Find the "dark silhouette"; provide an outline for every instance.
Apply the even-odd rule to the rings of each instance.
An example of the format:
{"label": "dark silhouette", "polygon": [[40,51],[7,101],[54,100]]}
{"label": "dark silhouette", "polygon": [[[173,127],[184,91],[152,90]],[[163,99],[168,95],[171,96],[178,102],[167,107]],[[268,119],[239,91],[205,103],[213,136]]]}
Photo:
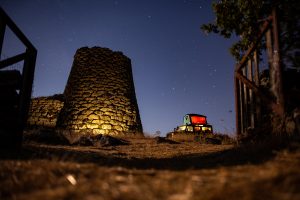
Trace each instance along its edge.
{"label": "dark silhouette", "polygon": [[[6,26],[8,27],[24,45],[26,48],[25,52],[15,56],[0,61],[0,126],[0,148],[3,149],[9,148],[16,149],[21,146],[22,139],[22,135],[27,119],[30,101],[31,97],[32,87],[37,51],[35,48],[22,32],[4,11],[0,6],[0,57],[1,55]],[[2,69],[19,62],[24,61],[22,71],[14,70],[2,70]]]}

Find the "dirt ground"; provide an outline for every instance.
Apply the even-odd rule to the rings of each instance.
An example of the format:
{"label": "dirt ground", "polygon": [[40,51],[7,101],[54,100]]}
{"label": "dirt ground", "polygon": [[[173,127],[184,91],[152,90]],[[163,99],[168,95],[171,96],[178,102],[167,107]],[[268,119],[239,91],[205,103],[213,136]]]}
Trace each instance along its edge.
{"label": "dirt ground", "polygon": [[81,199],[92,200],[128,199],[141,200],[165,199],[170,200],[205,199],[300,199],[300,145],[296,143],[280,148],[269,148],[262,145],[258,146],[238,147],[234,145],[224,145],[202,144],[194,142],[171,144],[152,138],[128,139],[129,145],[95,147],[87,146],[75,146],[53,145],[34,142],[25,142],[21,153],[15,158],[0,159],[0,199],[28,199],[33,200],[37,199],[50,200],[54,199],[77,200]]}

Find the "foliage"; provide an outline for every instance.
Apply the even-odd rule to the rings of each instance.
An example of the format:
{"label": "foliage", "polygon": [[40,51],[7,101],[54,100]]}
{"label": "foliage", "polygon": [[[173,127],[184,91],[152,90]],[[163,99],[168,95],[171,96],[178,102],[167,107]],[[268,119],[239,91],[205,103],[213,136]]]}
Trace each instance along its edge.
{"label": "foliage", "polygon": [[251,42],[255,41],[259,30],[260,23],[270,15],[273,7],[277,7],[280,22],[281,34],[281,53],[285,61],[285,64],[289,64],[293,66],[300,66],[300,58],[299,60],[300,52],[300,0],[283,0],[279,1],[271,0],[250,0],[246,1],[242,0],[221,0],[212,4],[216,17],[215,21],[213,23],[203,24],[200,28],[207,33],[216,33],[228,39],[234,35],[240,36],[240,40],[231,46],[230,50],[231,54],[238,60],[242,57],[243,53],[249,46]]}

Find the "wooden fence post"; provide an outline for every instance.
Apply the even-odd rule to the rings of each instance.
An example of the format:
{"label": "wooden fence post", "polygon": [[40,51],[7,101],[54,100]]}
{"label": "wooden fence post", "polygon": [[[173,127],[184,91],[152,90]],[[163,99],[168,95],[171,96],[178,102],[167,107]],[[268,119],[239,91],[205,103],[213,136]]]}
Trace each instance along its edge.
{"label": "wooden fence post", "polygon": [[236,130],[237,136],[240,136],[242,132],[241,129],[242,131],[241,120],[241,104],[240,100],[241,96],[240,91],[240,82],[238,78],[234,75],[235,96],[235,107],[236,111],[235,109],[236,115]]}
{"label": "wooden fence post", "polygon": [[[250,89],[248,90],[249,94],[249,104],[246,105],[249,106],[249,121],[248,119],[249,124],[248,127],[254,128],[255,126],[255,122],[254,105],[254,99],[253,94],[254,96],[252,89]],[[253,82],[253,72],[252,59],[253,61],[252,56],[248,61],[248,71],[247,69],[248,75],[248,79]]]}
{"label": "wooden fence post", "polygon": [[[257,51],[255,51],[253,56],[254,62],[254,80],[257,87],[260,87],[259,68],[259,60],[258,56]],[[255,125],[258,126],[259,126],[261,119],[261,99],[259,95],[255,95],[255,100],[254,98],[255,104],[255,108],[254,108],[256,113],[255,120]]]}
{"label": "wooden fence post", "polygon": [[279,45],[278,26],[276,9],[274,8],[272,12],[273,22],[273,37],[274,41],[273,52],[273,63],[272,61],[273,67],[272,72],[271,72],[273,77],[272,84],[273,92],[276,98],[276,108],[272,109],[281,117],[283,117],[285,112],[284,104],[283,85],[282,74],[282,70],[280,62]]}

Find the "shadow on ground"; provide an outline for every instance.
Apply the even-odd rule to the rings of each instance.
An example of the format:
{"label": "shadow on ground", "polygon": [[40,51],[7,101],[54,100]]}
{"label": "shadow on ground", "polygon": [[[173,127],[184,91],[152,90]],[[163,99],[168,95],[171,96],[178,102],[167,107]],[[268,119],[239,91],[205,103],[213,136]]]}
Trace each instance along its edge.
{"label": "shadow on ground", "polygon": [[[209,168],[209,169],[222,166],[231,166],[247,164],[260,164],[273,158],[275,155],[273,149],[259,148],[251,149],[244,147],[233,147],[229,149],[217,152],[205,153],[192,153],[164,158],[147,157],[147,155],[142,158],[137,157],[124,153],[116,151],[110,154],[103,153],[103,151],[99,152],[93,148],[71,147],[63,146],[28,144],[23,146],[21,153],[15,158],[22,160],[36,159],[57,160],[84,163],[93,163],[101,166],[108,167],[119,166],[128,168],[143,169],[175,170],[198,169],[204,169]],[[114,148],[108,148],[107,151],[114,150]]]}

